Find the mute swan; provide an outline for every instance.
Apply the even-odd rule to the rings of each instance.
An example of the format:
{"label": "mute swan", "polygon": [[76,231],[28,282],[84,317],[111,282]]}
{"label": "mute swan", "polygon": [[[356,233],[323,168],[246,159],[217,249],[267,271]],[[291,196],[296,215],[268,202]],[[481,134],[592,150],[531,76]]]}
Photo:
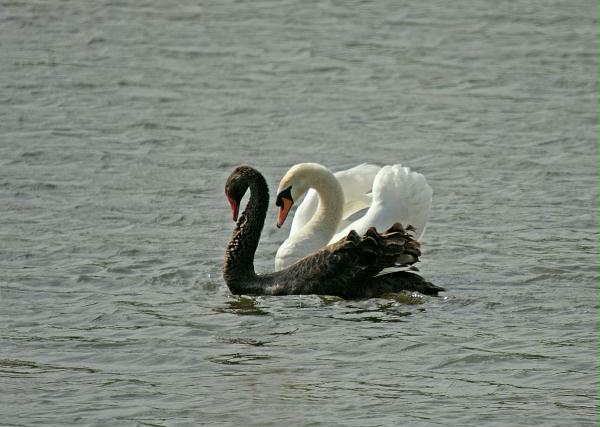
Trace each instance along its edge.
{"label": "mute swan", "polygon": [[[411,225],[414,229],[416,240],[422,236],[430,213],[432,192],[424,176],[398,164],[385,166],[379,169],[372,183],[372,200],[368,209],[362,217],[348,224],[342,223],[342,216],[352,210],[344,207],[353,206],[344,199],[345,191],[332,173],[322,165],[311,163],[302,163],[294,166],[287,172],[280,182],[277,199],[277,203],[280,208],[278,220],[278,227],[283,224],[294,202],[299,199],[311,188],[318,194],[319,203],[315,213],[308,221],[304,217],[302,227],[297,227],[280,247],[276,256],[275,269],[279,270],[288,266],[304,256],[315,251],[325,245],[337,241],[353,229],[361,235],[370,227],[386,229],[396,222],[406,225]],[[356,202],[355,206],[366,203],[364,198]],[[354,191],[353,198],[360,192]]]}

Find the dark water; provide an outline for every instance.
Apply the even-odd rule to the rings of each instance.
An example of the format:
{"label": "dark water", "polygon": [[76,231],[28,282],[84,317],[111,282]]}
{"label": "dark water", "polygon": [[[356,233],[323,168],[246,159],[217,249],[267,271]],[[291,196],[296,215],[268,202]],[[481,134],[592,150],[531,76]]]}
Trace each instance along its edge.
{"label": "dark water", "polygon": [[[149,2],[4,1],[0,7],[0,424],[8,426],[241,426],[525,426],[598,426],[598,5],[596,1],[539,0],[497,1],[199,1]],[[402,300],[343,301],[322,297],[236,298],[228,294],[220,274],[223,251],[232,229],[223,183],[236,164],[251,163],[264,173],[273,189],[289,166],[302,161],[317,161],[337,170],[362,162],[403,163],[425,173],[434,191],[434,211],[423,243],[422,274],[447,290],[443,297]],[[258,252],[258,270],[269,270],[286,231],[276,230],[274,205]]]}

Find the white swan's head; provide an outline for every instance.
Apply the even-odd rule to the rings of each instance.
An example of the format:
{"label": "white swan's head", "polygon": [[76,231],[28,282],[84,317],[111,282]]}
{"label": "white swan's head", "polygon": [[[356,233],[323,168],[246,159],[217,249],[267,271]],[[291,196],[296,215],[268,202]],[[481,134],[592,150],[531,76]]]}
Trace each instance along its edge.
{"label": "white swan's head", "polygon": [[311,187],[316,188],[320,187],[320,182],[325,179],[329,179],[334,176],[331,171],[322,165],[314,163],[301,163],[293,166],[288,171],[281,180],[277,192],[276,205],[280,208],[277,222],[277,226],[281,227],[294,203],[298,201]]}

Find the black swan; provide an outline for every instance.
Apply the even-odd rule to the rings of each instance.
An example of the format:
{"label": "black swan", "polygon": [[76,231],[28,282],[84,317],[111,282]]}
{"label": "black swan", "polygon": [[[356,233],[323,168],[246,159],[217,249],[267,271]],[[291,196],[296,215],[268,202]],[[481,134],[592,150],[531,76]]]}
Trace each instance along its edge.
{"label": "black swan", "polygon": [[[258,275],[254,269],[254,257],[263,227],[269,203],[268,186],[263,176],[255,169],[249,166],[240,166],[231,173],[224,188],[231,207],[234,219],[237,223],[225,254],[223,274],[226,283],[233,294],[261,295],[286,295],[313,294],[338,296],[344,298],[369,298],[406,290],[435,296],[444,289],[428,282],[418,275],[410,272],[400,271],[378,275],[384,268],[417,262],[420,254],[419,243],[410,236],[400,224],[394,224],[387,232],[379,233],[372,227],[362,237],[352,231],[344,238],[309,255],[287,268],[276,272]],[[251,193],[246,208],[237,220],[241,199],[249,188]]]}

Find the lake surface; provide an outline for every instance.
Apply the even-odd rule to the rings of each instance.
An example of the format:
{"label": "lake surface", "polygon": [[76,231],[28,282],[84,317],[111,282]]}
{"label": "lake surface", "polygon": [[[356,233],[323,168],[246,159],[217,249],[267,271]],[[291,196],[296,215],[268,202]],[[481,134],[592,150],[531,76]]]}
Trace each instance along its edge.
{"label": "lake surface", "polygon": [[[597,0],[437,1],[189,1],[15,1],[0,5],[0,425],[7,426],[598,426],[598,6]],[[364,162],[401,163],[425,174],[434,191],[433,213],[423,242],[422,275],[448,291],[439,297],[346,301],[316,296],[248,298],[231,296],[221,277],[222,258],[234,224],[223,191],[226,178],[236,165],[248,163],[262,171],[273,190],[291,164],[315,160],[337,171]],[[268,271],[289,228],[276,230],[274,203],[256,257],[257,270]]]}

